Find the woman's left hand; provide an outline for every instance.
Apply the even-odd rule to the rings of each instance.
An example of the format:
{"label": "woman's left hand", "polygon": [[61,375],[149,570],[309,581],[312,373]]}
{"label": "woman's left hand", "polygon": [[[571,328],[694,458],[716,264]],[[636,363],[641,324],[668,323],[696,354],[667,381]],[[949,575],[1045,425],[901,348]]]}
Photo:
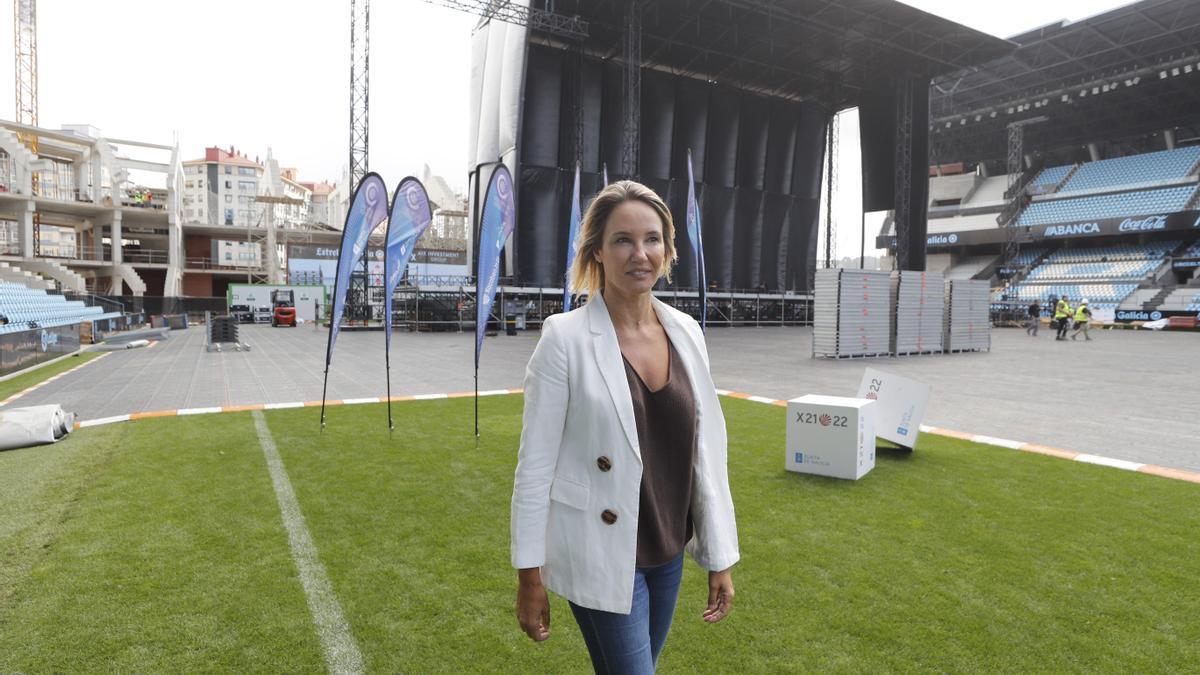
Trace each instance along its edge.
{"label": "woman's left hand", "polygon": [[708,579],[709,590],[707,607],[702,616],[706,623],[715,623],[723,619],[730,613],[735,593],[730,568],[719,572],[710,571]]}

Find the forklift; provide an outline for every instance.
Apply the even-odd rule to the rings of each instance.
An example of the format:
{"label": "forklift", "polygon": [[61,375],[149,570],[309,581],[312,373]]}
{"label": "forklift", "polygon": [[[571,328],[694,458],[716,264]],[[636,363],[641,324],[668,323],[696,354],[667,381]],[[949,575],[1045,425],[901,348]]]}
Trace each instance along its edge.
{"label": "forklift", "polygon": [[297,323],[297,318],[294,300],[293,290],[275,290],[271,292],[272,306],[272,315],[271,322],[274,327],[285,326],[296,327]]}

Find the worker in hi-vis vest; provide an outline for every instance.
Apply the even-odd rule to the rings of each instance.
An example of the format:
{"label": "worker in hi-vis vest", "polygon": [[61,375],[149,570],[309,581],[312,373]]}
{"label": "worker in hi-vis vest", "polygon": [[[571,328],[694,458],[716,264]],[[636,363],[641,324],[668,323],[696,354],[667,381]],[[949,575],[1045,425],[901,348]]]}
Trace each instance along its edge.
{"label": "worker in hi-vis vest", "polygon": [[1070,325],[1070,318],[1073,312],[1069,302],[1068,296],[1064,295],[1059,300],[1055,309],[1054,319],[1058,322],[1056,340],[1061,341],[1065,341],[1067,332]]}
{"label": "worker in hi-vis vest", "polygon": [[1088,305],[1088,299],[1083,299],[1075,311],[1074,316],[1075,329],[1071,336],[1072,341],[1076,339],[1082,330],[1086,341],[1092,340],[1088,334],[1088,326],[1092,313]]}

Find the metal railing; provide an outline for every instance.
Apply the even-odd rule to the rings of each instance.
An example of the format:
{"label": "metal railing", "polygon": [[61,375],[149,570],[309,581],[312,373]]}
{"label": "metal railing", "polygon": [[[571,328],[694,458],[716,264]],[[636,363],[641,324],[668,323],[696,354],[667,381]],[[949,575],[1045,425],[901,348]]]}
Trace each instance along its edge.
{"label": "metal railing", "polygon": [[185,269],[221,270],[245,272],[260,272],[265,271],[265,267],[261,263],[256,265],[234,264],[222,264],[208,257],[189,257],[185,259]]}
{"label": "metal railing", "polygon": [[226,297],[179,297],[108,295],[110,296],[97,296],[111,302],[117,302],[124,306],[126,312],[133,313],[142,313],[148,316],[155,315],[187,314],[190,318],[201,319],[205,311],[209,311],[215,314],[225,314],[229,312]]}
{"label": "metal railing", "polygon": [[169,263],[169,254],[167,251],[145,250],[124,250],[122,253],[123,262],[131,263],[165,264]]}
{"label": "metal railing", "polygon": [[82,293],[71,291],[64,291],[63,296],[69,300],[76,300],[84,302],[88,306],[98,306],[103,308],[107,312],[115,312],[126,313],[126,305],[118,300],[90,293]]}

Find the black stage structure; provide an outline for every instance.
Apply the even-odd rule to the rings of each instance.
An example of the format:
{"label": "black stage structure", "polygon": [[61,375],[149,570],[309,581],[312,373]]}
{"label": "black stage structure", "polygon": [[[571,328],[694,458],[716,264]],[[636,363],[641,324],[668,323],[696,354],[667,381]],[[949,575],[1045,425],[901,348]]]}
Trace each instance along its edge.
{"label": "black stage structure", "polygon": [[[562,287],[572,175],[577,161],[582,168],[582,194],[586,200],[600,188],[600,172],[606,165],[611,180],[631,176],[662,194],[675,216],[680,260],[673,287],[694,288],[695,262],[685,235],[686,153],[691,148],[703,223],[707,276],[721,289],[765,289],[778,292],[810,290],[816,266],[822,172],[828,124],[835,112],[858,105],[861,113],[865,210],[895,209],[901,268],[924,270],[929,136],[929,82],[1009,54],[1014,45],[892,0],[645,0],[534,0],[530,9],[543,17],[522,34],[526,51],[519,57],[496,46],[485,18],[476,32],[473,92],[472,187],[486,183],[495,162],[508,162],[518,182],[518,222],[507,272],[519,286]],[[521,96],[505,98],[502,83],[488,83],[489,64],[501,59],[520,64]],[[512,100],[517,101],[515,141],[507,148],[502,127],[495,157],[483,151],[495,118],[503,125]]]}

